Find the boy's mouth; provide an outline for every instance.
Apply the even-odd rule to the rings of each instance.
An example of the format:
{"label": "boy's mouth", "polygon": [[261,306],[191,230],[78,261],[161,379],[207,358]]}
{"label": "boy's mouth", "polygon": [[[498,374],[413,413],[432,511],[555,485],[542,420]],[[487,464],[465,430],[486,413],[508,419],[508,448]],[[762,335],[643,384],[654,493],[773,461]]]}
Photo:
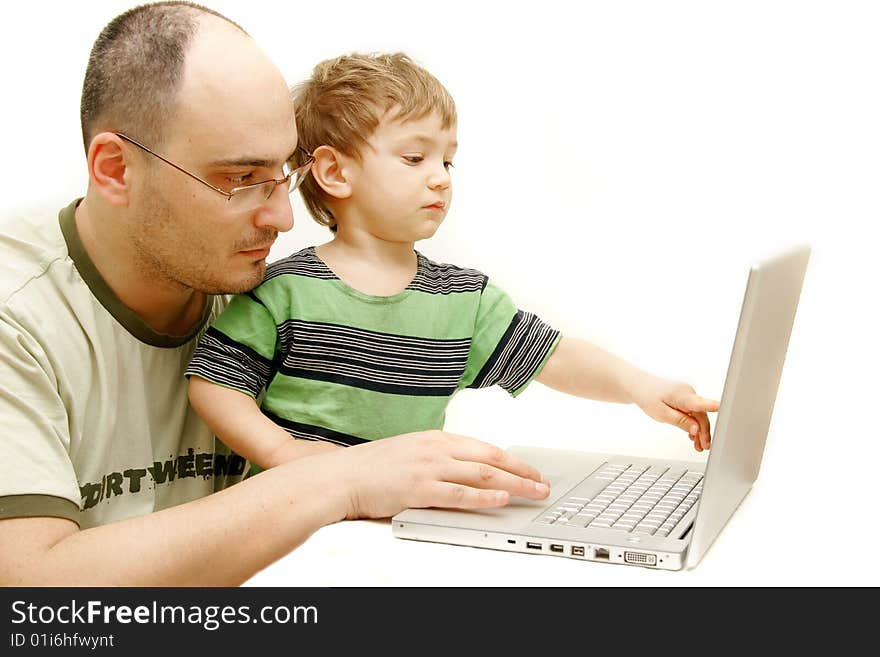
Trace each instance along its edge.
{"label": "boy's mouth", "polygon": [[445,202],[439,201],[432,204],[423,207],[427,209],[442,211],[445,207]]}

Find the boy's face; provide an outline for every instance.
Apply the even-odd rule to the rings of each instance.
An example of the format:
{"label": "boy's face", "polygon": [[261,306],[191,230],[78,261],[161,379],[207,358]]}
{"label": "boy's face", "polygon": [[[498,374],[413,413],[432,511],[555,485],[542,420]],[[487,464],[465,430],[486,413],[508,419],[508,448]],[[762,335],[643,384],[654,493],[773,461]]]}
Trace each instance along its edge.
{"label": "boy's face", "polygon": [[394,242],[413,242],[431,237],[445,217],[451,204],[452,188],[450,169],[457,146],[455,124],[444,130],[440,117],[433,113],[423,118],[412,120],[382,120],[361,153],[361,161],[349,163],[348,172],[352,190],[348,202],[347,221],[357,223],[357,227],[379,239]]}

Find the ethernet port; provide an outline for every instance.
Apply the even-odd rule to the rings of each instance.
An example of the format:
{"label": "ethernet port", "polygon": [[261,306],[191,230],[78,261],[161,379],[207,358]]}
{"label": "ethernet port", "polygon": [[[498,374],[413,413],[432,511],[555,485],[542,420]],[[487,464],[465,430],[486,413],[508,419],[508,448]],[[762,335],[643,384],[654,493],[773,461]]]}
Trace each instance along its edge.
{"label": "ethernet port", "polygon": [[605,548],[600,548],[598,547],[594,549],[594,558],[598,560],[609,560],[609,550]]}

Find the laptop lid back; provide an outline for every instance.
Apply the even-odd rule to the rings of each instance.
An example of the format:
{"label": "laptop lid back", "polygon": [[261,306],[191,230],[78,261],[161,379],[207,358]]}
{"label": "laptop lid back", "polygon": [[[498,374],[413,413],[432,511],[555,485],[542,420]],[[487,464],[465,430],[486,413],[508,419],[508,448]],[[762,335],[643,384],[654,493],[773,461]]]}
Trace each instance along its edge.
{"label": "laptop lid back", "polygon": [[787,349],[810,252],[809,246],[801,246],[754,265],[750,271],[721,401],[719,413],[707,464],[703,490],[693,528],[693,533],[687,559],[687,567],[695,566],[714,541],[755,481],[758,474]]}

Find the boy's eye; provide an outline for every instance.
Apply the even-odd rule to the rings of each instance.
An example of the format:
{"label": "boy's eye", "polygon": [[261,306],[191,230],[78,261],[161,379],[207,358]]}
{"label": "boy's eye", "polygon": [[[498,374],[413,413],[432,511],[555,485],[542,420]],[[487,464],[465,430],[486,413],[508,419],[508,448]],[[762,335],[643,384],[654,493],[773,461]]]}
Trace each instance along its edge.
{"label": "boy's eye", "polygon": [[444,163],[444,167],[447,171],[454,167],[452,161],[445,161]]}
{"label": "boy's eye", "polygon": [[411,164],[417,164],[423,161],[424,157],[420,155],[403,155],[404,159]]}

